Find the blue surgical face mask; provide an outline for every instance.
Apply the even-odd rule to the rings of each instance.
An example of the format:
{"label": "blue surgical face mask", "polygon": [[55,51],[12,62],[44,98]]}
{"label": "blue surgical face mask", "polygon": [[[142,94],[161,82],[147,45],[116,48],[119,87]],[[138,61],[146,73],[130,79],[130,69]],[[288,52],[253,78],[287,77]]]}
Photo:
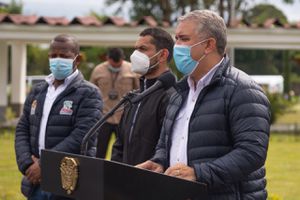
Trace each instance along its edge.
{"label": "blue surgical face mask", "polygon": [[64,79],[73,73],[73,66],[74,60],[75,60],[77,56],[73,59],[69,59],[63,58],[57,57],[59,58],[50,58],[49,61],[50,70],[55,78],[55,79],[59,80],[63,80]]}
{"label": "blue surgical face mask", "polygon": [[184,45],[174,45],[173,51],[173,55],[176,66],[179,71],[185,75],[188,75],[192,73],[196,68],[199,63],[205,56],[205,54],[197,61],[194,60],[191,56],[191,48],[195,46],[203,43],[207,41],[207,39],[204,40],[199,42],[195,44],[190,46]]}

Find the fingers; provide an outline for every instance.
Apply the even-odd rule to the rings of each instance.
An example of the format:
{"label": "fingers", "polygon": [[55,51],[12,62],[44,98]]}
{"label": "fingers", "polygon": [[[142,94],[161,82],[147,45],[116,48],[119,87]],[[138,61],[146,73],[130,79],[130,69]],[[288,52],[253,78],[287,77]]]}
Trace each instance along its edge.
{"label": "fingers", "polygon": [[165,172],[166,175],[173,176],[175,177],[184,179],[194,181],[196,180],[194,169],[184,164],[179,163],[167,169]]}
{"label": "fingers", "polygon": [[30,182],[34,184],[38,184],[40,182],[41,176],[41,170],[38,162],[34,162],[26,171],[26,174],[25,174],[27,178]]}
{"label": "fingers", "polygon": [[34,162],[38,162],[39,159],[37,158],[33,155],[31,157]]}
{"label": "fingers", "polygon": [[138,165],[136,165],[136,167],[149,170],[159,173],[162,173],[163,171],[163,167],[161,165],[154,162],[148,160],[148,161],[145,162]]}
{"label": "fingers", "polygon": [[182,175],[182,173],[183,169],[187,166],[181,163],[179,163],[173,166],[168,168],[165,172],[166,175],[178,177]]}

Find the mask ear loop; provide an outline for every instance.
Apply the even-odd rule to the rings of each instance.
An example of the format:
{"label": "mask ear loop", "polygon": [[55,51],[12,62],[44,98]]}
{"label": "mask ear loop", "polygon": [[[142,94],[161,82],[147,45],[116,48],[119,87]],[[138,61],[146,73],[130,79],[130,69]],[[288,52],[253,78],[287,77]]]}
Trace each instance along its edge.
{"label": "mask ear loop", "polygon": [[75,71],[74,67],[76,66],[76,70],[77,68],[76,62],[74,66],[74,63],[76,60],[79,54],[77,54],[73,60],[73,71]]}
{"label": "mask ear loop", "polygon": [[[196,66],[192,71],[192,72],[189,73],[192,74],[196,69],[200,62],[201,61],[205,58],[207,54],[205,52],[198,60],[196,64]],[[191,53],[191,48],[197,45],[205,42],[209,40],[210,39],[205,39],[207,40],[200,41],[200,42],[195,44],[191,46],[190,51],[190,55]],[[191,58],[191,55],[190,56]]]}
{"label": "mask ear loop", "polygon": [[[159,62],[155,63],[154,65],[150,66],[149,67],[147,71],[147,72],[151,69],[155,68],[159,63]],[[159,54],[162,50],[163,49],[160,50],[154,55],[149,58],[149,60],[150,60]]]}

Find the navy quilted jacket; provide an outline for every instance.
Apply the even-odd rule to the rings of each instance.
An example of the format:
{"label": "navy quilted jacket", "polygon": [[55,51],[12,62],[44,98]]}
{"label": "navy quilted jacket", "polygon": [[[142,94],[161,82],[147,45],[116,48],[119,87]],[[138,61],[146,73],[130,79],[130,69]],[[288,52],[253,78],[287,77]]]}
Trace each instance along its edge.
{"label": "navy quilted jacket", "polygon": [[[217,200],[251,200],[262,200],[267,198],[265,172],[264,164],[266,159],[269,139],[270,121],[270,116],[269,101],[259,86],[247,75],[243,72],[229,65],[229,60],[226,56],[209,84],[200,93],[190,120],[187,150],[188,165],[194,168],[196,175],[197,181],[207,185],[210,199]],[[189,88],[185,77],[182,81],[177,84],[177,92],[172,96],[169,104],[164,122],[161,136],[158,144],[156,148],[156,153],[152,160],[163,165],[166,169],[169,165],[169,151],[171,146],[173,125],[180,108],[188,95]]]}
{"label": "navy quilted jacket", "polygon": [[[53,104],[49,116],[47,124],[45,140],[45,148],[69,153],[80,154],[80,145],[84,136],[89,130],[102,116],[102,101],[98,89],[90,83],[84,80],[82,75],[80,72],[73,81],[68,86],[57,98]],[[15,145],[17,163],[20,171],[24,174],[26,170],[32,163],[31,154],[39,158],[38,145],[39,131],[44,102],[48,87],[48,83],[44,82],[37,85],[32,90],[25,101],[23,113],[16,128]],[[95,138],[92,138],[90,142],[89,155],[95,155]],[[71,103],[71,110],[66,109],[66,104]]]}

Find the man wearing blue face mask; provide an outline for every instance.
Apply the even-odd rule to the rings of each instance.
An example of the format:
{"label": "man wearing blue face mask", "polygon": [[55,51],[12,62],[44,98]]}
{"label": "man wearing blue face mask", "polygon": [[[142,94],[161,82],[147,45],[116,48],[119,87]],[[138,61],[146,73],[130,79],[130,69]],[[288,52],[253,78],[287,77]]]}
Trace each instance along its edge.
{"label": "man wearing blue face mask", "polygon": [[[47,77],[45,82],[40,83],[34,86],[27,98],[25,103],[23,113],[16,128],[15,147],[17,162],[19,169],[24,176],[22,180],[22,193],[31,200],[48,200],[52,199],[61,200],[69,198],[59,197],[47,192],[42,191],[40,187],[41,174],[40,161],[41,149],[51,149],[57,151],[79,154],[81,142],[84,136],[89,130],[102,116],[102,100],[100,96],[98,88],[84,80],[83,76],[77,68],[80,62],[79,46],[77,41],[74,37],[67,35],[58,35],[50,42],[49,63],[51,74]],[[96,149],[95,138],[91,138],[89,143],[88,154],[95,157]]]}
{"label": "man wearing blue face mask", "polygon": [[[135,165],[151,158],[154,153],[156,144],[157,144],[159,138],[162,125],[169,99],[175,88],[161,88],[148,96],[138,103],[133,105],[129,104],[125,107],[118,129],[119,129],[116,141],[114,144],[112,152],[112,160],[121,162],[132,165]],[[141,75],[140,84],[140,92],[146,90],[156,83],[157,80],[162,76],[166,76],[175,77],[170,71],[168,64],[171,61],[174,42],[170,34],[159,28],[147,28],[140,33],[140,36],[136,42],[135,46],[135,50],[130,57],[130,59],[132,66],[132,71]],[[172,86],[176,83],[172,83],[170,85]]]}
{"label": "man wearing blue face mask", "polygon": [[243,199],[250,199],[263,200],[267,199],[265,172],[264,164],[266,159],[269,139],[270,123],[270,108],[269,102],[262,89],[248,75],[231,65],[225,53],[227,39],[226,32],[226,27],[223,19],[212,11],[204,10],[197,10],[180,17],[176,31],[176,42],[173,55],[177,69],[186,76],[176,85],[176,92],[171,98],[164,122],[160,139],[156,148],[156,152],[152,159],[137,166],[139,167],[193,181],[201,182],[207,186],[209,199],[218,200],[226,199],[230,200]]}

